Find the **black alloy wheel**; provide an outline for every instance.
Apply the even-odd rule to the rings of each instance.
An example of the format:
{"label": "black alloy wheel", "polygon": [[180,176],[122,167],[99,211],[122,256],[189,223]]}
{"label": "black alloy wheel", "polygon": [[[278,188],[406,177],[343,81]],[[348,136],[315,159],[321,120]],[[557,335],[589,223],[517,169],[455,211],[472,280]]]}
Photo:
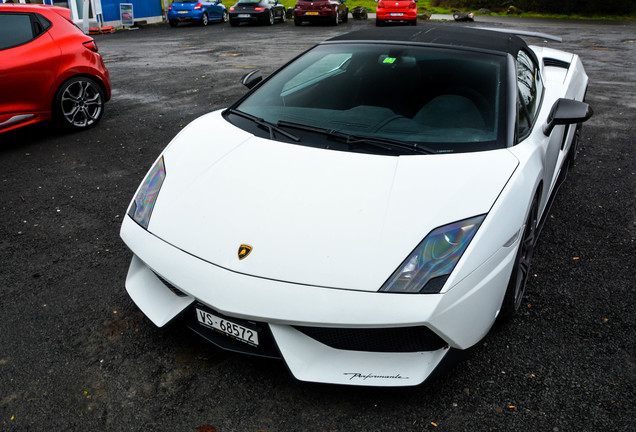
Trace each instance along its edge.
{"label": "black alloy wheel", "polygon": [[538,236],[538,195],[535,195],[523,229],[522,237],[520,241],[515,259],[514,266],[497,320],[501,322],[510,320],[518,310],[521,304],[525,290],[526,285],[530,275],[531,263]]}

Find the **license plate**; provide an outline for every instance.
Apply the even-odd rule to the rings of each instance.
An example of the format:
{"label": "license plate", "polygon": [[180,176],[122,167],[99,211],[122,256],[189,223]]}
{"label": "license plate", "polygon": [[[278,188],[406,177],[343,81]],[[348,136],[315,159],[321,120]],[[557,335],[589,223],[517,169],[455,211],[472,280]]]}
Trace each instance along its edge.
{"label": "license plate", "polygon": [[249,14],[238,14],[238,17],[241,18],[249,18],[252,16]]}
{"label": "license plate", "polygon": [[179,14],[188,14],[188,11],[178,11]]}
{"label": "license plate", "polygon": [[306,12],[306,15],[319,15],[319,12]]}
{"label": "license plate", "polygon": [[259,343],[258,338],[258,332],[238,324],[219,317],[213,314],[195,307],[198,321],[203,326],[219,331],[224,334],[240,341],[256,347]]}
{"label": "license plate", "polygon": [[390,13],[390,16],[394,16],[396,17],[403,16],[403,13]]}

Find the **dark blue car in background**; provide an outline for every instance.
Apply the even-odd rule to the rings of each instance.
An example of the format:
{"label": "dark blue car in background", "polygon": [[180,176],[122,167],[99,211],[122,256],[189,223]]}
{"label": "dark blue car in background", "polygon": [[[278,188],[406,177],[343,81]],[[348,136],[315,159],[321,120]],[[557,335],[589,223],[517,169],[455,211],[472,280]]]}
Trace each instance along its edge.
{"label": "dark blue car in background", "polygon": [[208,1],[190,0],[174,1],[169,5],[168,18],[170,26],[175,27],[181,22],[195,22],[205,26],[210,22],[216,21],[223,22],[227,22],[229,18],[225,5],[222,4],[222,0]]}

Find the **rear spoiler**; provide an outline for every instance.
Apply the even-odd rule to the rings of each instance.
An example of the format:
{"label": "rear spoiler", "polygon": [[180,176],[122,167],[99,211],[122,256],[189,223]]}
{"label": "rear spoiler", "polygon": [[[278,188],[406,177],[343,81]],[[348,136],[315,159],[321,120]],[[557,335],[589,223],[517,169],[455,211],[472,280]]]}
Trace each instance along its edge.
{"label": "rear spoiler", "polygon": [[562,39],[561,37],[543,33],[528,31],[511,29],[499,28],[494,28],[474,27],[480,29],[494,31],[503,33],[512,34],[519,36],[525,36],[539,38],[552,41],[561,43]]}

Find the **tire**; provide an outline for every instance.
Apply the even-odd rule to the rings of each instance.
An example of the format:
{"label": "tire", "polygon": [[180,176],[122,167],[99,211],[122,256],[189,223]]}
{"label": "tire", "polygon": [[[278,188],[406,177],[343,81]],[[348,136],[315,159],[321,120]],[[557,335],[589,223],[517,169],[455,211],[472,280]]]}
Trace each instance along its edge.
{"label": "tire", "polygon": [[94,79],[82,76],[72,78],[64,82],[57,91],[54,99],[53,114],[56,121],[64,128],[70,130],[82,130],[90,128],[99,122],[104,112],[104,92]]}
{"label": "tire", "polygon": [[178,21],[176,20],[170,20],[169,23],[170,27],[177,27],[178,23]]}
{"label": "tire", "polygon": [[417,24],[417,19],[411,21],[408,23],[412,26],[416,26]]}
{"label": "tire", "polygon": [[229,19],[229,22],[231,26],[235,27],[239,26],[239,21],[235,19]]}
{"label": "tire", "polygon": [[283,10],[281,16],[280,20],[281,23],[285,23],[286,21],[286,14],[285,10]]}
{"label": "tire", "polygon": [[384,24],[383,20],[377,19],[376,17],[376,26],[379,27],[383,26]]}
{"label": "tire", "polygon": [[347,9],[342,20],[342,23],[347,23],[348,21],[348,13],[349,15],[348,9]]}
{"label": "tire", "polygon": [[538,232],[538,203],[539,199],[537,194],[534,198],[524,225],[522,237],[516,255],[513,269],[503,301],[497,321],[502,322],[509,321],[516,313],[520,307],[525,289],[530,273],[531,262],[537,240]]}
{"label": "tire", "polygon": [[224,9],[222,17],[222,21],[223,23],[227,23],[229,20],[229,14],[226,9],[225,11]]}
{"label": "tire", "polygon": [[201,23],[202,26],[207,26],[209,23],[209,18],[207,13],[205,11],[202,16]]}
{"label": "tire", "polygon": [[294,22],[295,26],[301,26],[302,24],[302,20],[298,19],[299,18],[294,18]]}
{"label": "tire", "polygon": [[332,20],[332,25],[334,26],[338,26],[339,22],[339,19],[338,12],[336,9],[335,14],[335,18],[333,22]]}
{"label": "tire", "polygon": [[579,150],[582,125],[582,123],[578,123],[575,130],[573,139],[570,148],[568,156],[568,162],[572,168],[575,161],[576,161]]}
{"label": "tire", "polygon": [[269,12],[268,21],[265,23],[270,26],[274,24],[274,16],[272,11],[270,8]]}

